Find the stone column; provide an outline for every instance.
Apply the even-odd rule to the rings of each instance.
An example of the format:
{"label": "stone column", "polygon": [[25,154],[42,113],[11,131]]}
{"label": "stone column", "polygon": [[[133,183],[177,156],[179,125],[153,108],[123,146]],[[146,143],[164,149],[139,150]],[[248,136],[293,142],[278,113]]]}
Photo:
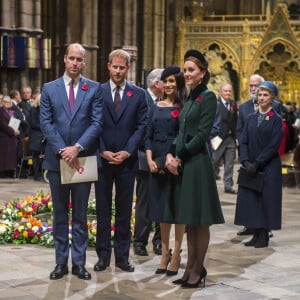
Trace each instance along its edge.
{"label": "stone column", "polygon": [[[99,48],[97,44],[98,36],[97,24],[98,14],[98,1],[96,0],[83,1],[82,16],[83,16],[82,21],[82,26],[81,43],[85,48],[87,52],[87,57],[85,75],[89,78],[94,79],[92,80],[97,80],[97,56]],[[88,15],[90,17],[84,17]]]}

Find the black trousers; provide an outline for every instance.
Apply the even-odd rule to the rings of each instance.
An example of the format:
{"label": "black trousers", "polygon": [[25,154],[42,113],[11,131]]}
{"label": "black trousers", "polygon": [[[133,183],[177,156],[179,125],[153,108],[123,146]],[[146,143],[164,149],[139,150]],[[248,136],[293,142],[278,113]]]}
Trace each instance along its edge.
{"label": "black trousers", "polygon": [[[135,217],[135,224],[134,245],[144,244],[142,245],[147,246],[151,228],[152,222],[147,218],[148,210],[148,188],[149,176],[150,176],[149,172],[140,170],[137,174],[136,179],[136,194],[137,200],[136,198]],[[152,241],[153,245],[156,244],[161,244],[160,224],[156,222],[155,225],[155,232]]]}

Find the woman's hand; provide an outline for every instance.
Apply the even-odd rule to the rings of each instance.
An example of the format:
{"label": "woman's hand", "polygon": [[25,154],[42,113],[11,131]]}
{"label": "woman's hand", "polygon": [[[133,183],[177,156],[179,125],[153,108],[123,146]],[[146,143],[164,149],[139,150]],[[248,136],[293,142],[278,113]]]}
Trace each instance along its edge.
{"label": "woman's hand", "polygon": [[157,165],[151,158],[147,158],[147,161],[149,169],[151,173],[157,173],[158,171]]}
{"label": "woman's hand", "polygon": [[166,157],[166,164],[165,164],[170,173],[172,173],[174,175],[179,175],[179,173],[178,169],[181,165],[181,160],[177,158],[173,157],[173,155],[169,153]]}

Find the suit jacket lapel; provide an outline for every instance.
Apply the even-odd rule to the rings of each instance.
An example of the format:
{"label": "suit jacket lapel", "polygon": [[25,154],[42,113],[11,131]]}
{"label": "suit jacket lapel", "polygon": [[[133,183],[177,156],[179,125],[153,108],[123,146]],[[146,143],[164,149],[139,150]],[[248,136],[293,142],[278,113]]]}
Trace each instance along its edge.
{"label": "suit jacket lapel", "polygon": [[110,86],[109,81],[105,82],[107,83],[102,84],[103,98],[108,111],[110,114],[112,119],[115,121],[116,115],[114,109],[113,101]]}
{"label": "suit jacket lapel", "polygon": [[130,100],[130,99],[133,95],[133,91],[131,87],[126,82],[126,85],[124,91],[123,96],[121,100],[121,103],[119,111],[116,113],[117,119],[118,120],[124,111],[127,105]]}
{"label": "suit jacket lapel", "polygon": [[[74,107],[72,114],[72,119],[76,114],[87,92],[88,86],[84,77],[81,77],[80,79],[78,88],[75,100]],[[82,85],[85,83],[87,85],[87,89],[85,91],[82,87]]]}
{"label": "suit jacket lapel", "polygon": [[61,77],[57,85],[57,92],[59,96],[58,100],[59,99],[61,99],[62,105],[69,119],[71,119],[71,113],[70,109],[68,96],[66,92],[66,89],[65,84],[63,78],[64,77]]}

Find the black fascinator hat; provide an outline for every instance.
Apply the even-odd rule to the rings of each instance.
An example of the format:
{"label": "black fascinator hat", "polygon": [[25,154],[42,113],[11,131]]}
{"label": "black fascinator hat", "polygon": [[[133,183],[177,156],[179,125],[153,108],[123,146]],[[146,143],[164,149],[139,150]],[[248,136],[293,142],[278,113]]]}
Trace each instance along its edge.
{"label": "black fascinator hat", "polygon": [[199,51],[194,49],[191,49],[187,51],[184,56],[184,61],[189,57],[194,57],[200,61],[206,68],[208,67],[208,63],[206,59],[203,54]]}
{"label": "black fascinator hat", "polygon": [[173,75],[179,73],[181,71],[179,66],[175,65],[171,65],[171,66],[166,67],[163,71],[161,75],[161,79],[162,81],[167,77],[171,75]]}

